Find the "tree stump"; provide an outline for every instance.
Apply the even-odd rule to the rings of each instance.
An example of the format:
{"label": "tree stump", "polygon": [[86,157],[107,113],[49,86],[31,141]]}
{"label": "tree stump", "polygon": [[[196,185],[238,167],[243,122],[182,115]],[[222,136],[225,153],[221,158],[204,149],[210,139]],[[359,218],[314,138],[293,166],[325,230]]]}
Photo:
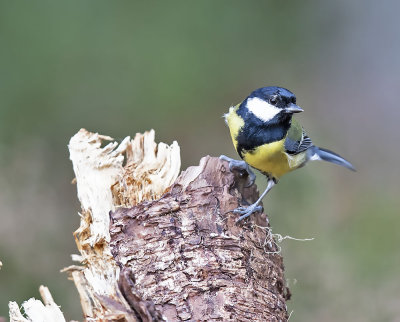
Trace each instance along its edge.
{"label": "tree stump", "polygon": [[147,321],[163,316],[169,321],[283,321],[287,320],[287,312],[285,302],[289,293],[285,286],[283,271],[282,257],[276,253],[276,245],[266,232],[266,216],[257,216],[250,219],[248,224],[234,224],[237,217],[229,212],[236,207],[253,201],[258,196],[255,185],[240,192],[236,187],[235,181],[245,181],[234,176],[230,171],[227,163],[216,158],[204,157],[198,167],[189,167],[160,199],[148,202],[143,202],[131,208],[121,208],[111,213],[111,223],[110,228],[112,253],[121,270],[119,285],[127,301],[142,320]]}
{"label": "tree stump", "polygon": [[[112,142],[103,147],[103,142],[113,139],[81,129],[70,141],[69,148],[76,178],[78,197],[81,203],[81,225],[74,234],[80,255],[73,255],[73,260],[80,263],[64,269],[76,285],[80,298],[85,320],[92,321],[288,321],[286,301],[291,296],[284,279],[283,261],[272,234],[265,214],[252,215],[248,220],[235,224],[237,217],[231,211],[241,205],[248,205],[258,198],[257,186],[245,187],[246,181],[240,174],[230,172],[227,162],[208,156],[201,159],[199,166],[190,167],[179,175],[180,167],[180,150],[176,142],[169,146],[163,143],[155,144],[153,131],[137,134],[133,140],[128,137],[119,144]],[[27,318],[33,321],[54,321],[37,308],[33,314],[26,312]],[[10,302],[10,321],[24,321],[16,303]]]}

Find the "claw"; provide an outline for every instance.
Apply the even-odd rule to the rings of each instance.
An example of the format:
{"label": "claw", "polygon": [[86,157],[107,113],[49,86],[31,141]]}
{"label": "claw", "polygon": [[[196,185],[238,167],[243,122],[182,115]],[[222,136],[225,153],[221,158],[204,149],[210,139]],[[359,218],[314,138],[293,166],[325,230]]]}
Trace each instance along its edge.
{"label": "claw", "polygon": [[236,223],[237,223],[248,217],[253,213],[262,211],[263,207],[262,206],[258,206],[256,203],[246,207],[239,207],[233,210],[233,213],[241,215],[236,221]]}
{"label": "claw", "polygon": [[248,168],[248,177],[247,181],[249,182],[245,187],[247,188],[253,185],[256,179],[256,175],[251,171],[249,167]]}
{"label": "claw", "polygon": [[236,220],[236,224],[237,223],[244,219],[248,217],[252,214],[259,211],[262,211],[263,207],[262,206],[258,206],[259,204],[265,196],[277,182],[273,179],[269,179],[267,186],[265,190],[258,199],[257,201],[246,208],[244,207],[239,207],[232,211],[236,214],[240,214],[241,216]]}
{"label": "claw", "polygon": [[222,154],[219,158],[222,160],[229,162],[229,168],[232,172],[236,171],[239,173],[240,177],[245,178],[243,177],[247,176],[247,183],[245,186],[246,188],[251,186],[254,184],[256,177],[255,175],[250,168],[248,164],[244,161],[236,160],[228,157]]}

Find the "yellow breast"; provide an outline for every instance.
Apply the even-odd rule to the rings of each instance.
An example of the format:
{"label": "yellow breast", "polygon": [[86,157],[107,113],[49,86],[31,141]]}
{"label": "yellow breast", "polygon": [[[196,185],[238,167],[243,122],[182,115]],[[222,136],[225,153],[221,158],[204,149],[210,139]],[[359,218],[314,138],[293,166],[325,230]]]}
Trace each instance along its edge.
{"label": "yellow breast", "polygon": [[302,153],[295,155],[289,155],[285,153],[284,144],[285,139],[279,141],[267,144],[262,145],[258,147],[253,151],[244,153],[243,157],[246,162],[251,166],[263,172],[268,174],[277,179],[289,172],[296,169],[303,164],[306,160],[306,154]]}
{"label": "yellow breast", "polygon": [[244,160],[251,166],[265,173],[267,173],[277,178],[290,171],[286,154],[281,152],[283,148],[284,140],[279,141],[263,145],[258,147],[254,150],[250,152],[245,152],[243,155]]}

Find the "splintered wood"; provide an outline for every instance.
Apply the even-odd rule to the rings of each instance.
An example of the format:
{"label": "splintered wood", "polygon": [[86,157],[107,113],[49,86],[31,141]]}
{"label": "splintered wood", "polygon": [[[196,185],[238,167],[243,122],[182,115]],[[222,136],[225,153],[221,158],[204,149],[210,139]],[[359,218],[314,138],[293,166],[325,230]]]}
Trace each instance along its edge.
{"label": "splintered wood", "polygon": [[22,305],[26,318],[23,316],[17,303],[12,301],[9,302],[9,311],[10,321],[15,322],[27,322],[31,321],[38,322],[52,322],[56,321],[62,322],[66,321],[60,309],[54,301],[50,292],[48,288],[44,286],[40,286],[39,290],[42,298],[43,302],[32,298],[24,302]]}
{"label": "splintered wood", "polygon": [[124,166],[122,179],[115,183],[112,187],[115,205],[124,206],[132,206],[144,200],[153,200],[159,198],[165,191],[175,180],[179,173],[181,164],[180,159],[180,150],[176,141],[170,146],[163,143],[156,144],[154,140],[154,132],[153,130],[144,134],[136,134],[135,138],[126,148],[126,165]]}
{"label": "splintered wood", "polygon": [[65,270],[70,272],[81,298],[81,302],[85,317],[109,320],[124,319],[128,321],[136,321],[135,314],[118,288],[119,269],[110,251],[109,216],[110,211],[114,211],[118,206],[132,206],[143,200],[152,200],[161,196],[164,192],[176,179],[180,170],[180,150],[176,141],[170,146],[163,143],[158,144],[154,143],[154,130],[141,134],[137,134],[132,141],[128,136],[119,144],[112,142],[105,146],[101,146],[103,141],[111,141],[112,138],[89,132],[83,129],[71,138],[69,145],[70,155],[76,177],[78,196],[82,206],[81,219],[81,225],[74,235],[81,257],[76,257],[84,266],[71,266]]}

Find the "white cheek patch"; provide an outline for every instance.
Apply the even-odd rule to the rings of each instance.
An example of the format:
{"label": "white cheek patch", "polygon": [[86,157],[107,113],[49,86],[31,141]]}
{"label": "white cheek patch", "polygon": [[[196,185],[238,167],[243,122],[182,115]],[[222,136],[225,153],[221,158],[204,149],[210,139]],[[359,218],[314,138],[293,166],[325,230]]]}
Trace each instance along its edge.
{"label": "white cheek patch", "polygon": [[278,113],[282,111],[282,109],[278,108],[259,98],[255,97],[254,98],[250,98],[247,102],[247,109],[257,117],[265,122],[269,121],[270,120],[275,117]]}

